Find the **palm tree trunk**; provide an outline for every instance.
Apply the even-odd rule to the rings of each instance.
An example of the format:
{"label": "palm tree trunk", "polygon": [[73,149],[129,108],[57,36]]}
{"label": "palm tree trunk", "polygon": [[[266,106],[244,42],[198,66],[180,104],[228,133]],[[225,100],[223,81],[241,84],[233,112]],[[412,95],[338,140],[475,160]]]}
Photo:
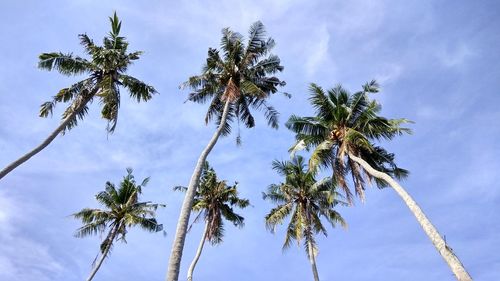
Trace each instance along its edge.
{"label": "palm tree trunk", "polygon": [[387,174],[374,169],[364,160],[349,153],[349,157],[354,161],[359,164],[372,176],[385,181],[389,184],[404,201],[434,245],[435,247],[451,269],[458,281],[470,281],[472,278],[458,258],[440,235],[437,230],[432,224],[421,209],[409,194],[393,179]]}
{"label": "palm tree trunk", "polygon": [[10,164],[0,171],[0,179],[1,179],[13,170],[25,162],[38,153],[46,147],[65,129],[68,124],[77,114],[85,105],[91,98],[83,98],[81,105],[62,121],[58,127],[39,145],[15,161]]}
{"label": "palm tree trunk", "polygon": [[308,248],[309,258],[311,265],[315,281],[319,281],[319,275],[317,269],[315,256],[313,246],[310,239],[308,241]]}
{"label": "palm tree trunk", "polygon": [[195,267],[200,257],[207,237],[209,224],[208,221],[207,221],[205,225],[204,232],[195,256],[188,270],[187,279],[188,281],[192,281],[194,279],[192,278]]}
{"label": "palm tree trunk", "polygon": [[311,264],[313,274],[314,278],[315,281],[319,281],[319,275],[317,269],[315,255],[312,237],[313,235],[312,231],[311,222],[310,205],[307,203],[303,203],[303,210],[306,215],[306,221],[307,227],[305,236],[307,243],[307,249],[309,260]]}
{"label": "palm tree trunk", "polygon": [[117,224],[111,231],[106,239],[110,241],[103,252],[102,252],[100,257],[96,264],[92,270],[88,278],[87,277],[87,281],[91,281],[101,266],[104,260],[107,256],[114,240],[118,229],[119,228],[119,224]]}
{"label": "palm tree trunk", "polygon": [[207,145],[200,155],[189,183],[180,213],[175,236],[171,252],[168,269],[166,280],[169,281],[178,281],[181,259],[190,216],[194,198],[201,174],[203,165],[206,160],[208,155],[215,145],[218,139],[221,134],[226,123],[230,105],[230,99],[228,98],[225,103],[220,123],[216,131]]}

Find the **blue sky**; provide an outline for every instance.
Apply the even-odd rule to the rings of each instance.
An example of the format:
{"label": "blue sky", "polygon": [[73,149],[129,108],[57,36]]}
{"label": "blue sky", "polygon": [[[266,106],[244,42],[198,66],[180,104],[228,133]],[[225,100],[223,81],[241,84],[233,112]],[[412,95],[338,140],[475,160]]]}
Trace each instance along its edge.
{"label": "blue sky", "polygon": [[[498,218],[500,198],[500,146],[499,142],[500,34],[499,4],[495,1],[283,1],[191,1],[3,1],[0,13],[0,52],[3,56],[0,71],[0,166],[4,166],[37,144],[56,127],[63,107],[58,107],[52,119],[40,119],[37,115],[40,104],[78,78],[37,70],[37,55],[51,50],[83,54],[76,35],[86,33],[97,42],[109,31],[108,17],[115,9],[123,22],[122,32],[130,42],[130,50],[145,50],[143,57],[130,68],[130,73],[155,86],[161,94],[146,104],[136,104],[124,95],[116,132],[108,137],[96,102],[86,120],[0,182],[0,279],[13,281],[36,280],[82,280],[89,272],[91,262],[98,251],[99,237],[78,239],[71,236],[79,224],[68,216],[83,207],[97,207],[94,197],[107,180],[118,182],[125,173],[125,167],[133,167],[137,178],[152,177],[144,193],[144,199],[168,204],[158,215],[167,232],[167,236],[130,230],[127,244],[118,244],[94,280],[163,280],[182,197],[170,189],[177,185],[186,185],[198,156],[214,130],[214,125],[204,126],[203,119],[206,106],[184,103],[187,93],[179,90],[178,85],[191,75],[199,73],[209,47],[218,47],[221,27],[230,27],[245,34],[252,21],[261,20],[277,43],[274,53],[281,57],[285,70],[281,76],[287,83],[285,90],[294,96],[291,100],[277,95],[269,101],[281,112],[281,125],[292,113],[307,115],[313,113],[307,102],[309,82],[315,82],[327,88],[340,83],[355,92],[363,83],[374,78],[382,84],[382,91],[374,97],[384,104],[383,114],[389,117],[405,117],[414,121],[414,136],[405,136],[385,145],[396,154],[400,165],[411,170],[411,176],[403,183],[450,244],[476,280],[500,280],[500,222]],[[312,280],[310,268],[304,251],[296,246],[282,253],[283,231],[272,234],[266,231],[263,218],[272,206],[261,199],[261,191],[281,179],[269,168],[273,159],[286,159],[294,136],[282,126],[276,131],[266,126],[262,116],[258,115],[256,128],[242,130],[243,146],[236,147],[233,136],[221,139],[209,158],[221,178],[240,182],[241,194],[251,200],[253,207],[245,210],[246,225],[242,230],[228,226],[224,244],[205,249],[195,273],[198,280]],[[339,209],[349,224],[348,230],[330,229],[328,238],[319,238],[318,268],[322,280],[453,280],[451,273],[403,203],[392,190],[371,188],[367,193],[366,203]],[[199,242],[202,226],[198,225],[188,234],[181,274],[182,278]]]}

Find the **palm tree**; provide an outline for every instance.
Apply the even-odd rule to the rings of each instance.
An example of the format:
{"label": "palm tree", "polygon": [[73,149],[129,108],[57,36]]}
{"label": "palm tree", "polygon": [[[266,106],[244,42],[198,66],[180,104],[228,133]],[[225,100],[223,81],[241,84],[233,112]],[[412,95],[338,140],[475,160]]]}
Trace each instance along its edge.
{"label": "palm tree", "polygon": [[157,92],[154,88],[135,78],[125,74],[129,66],[134,60],[138,60],[142,52],[138,51],[127,54],[128,43],[124,37],[120,36],[121,23],[116,14],[110,18],[111,24],[111,32],[104,38],[103,46],[98,46],[85,34],[79,35],[80,42],[91,59],[86,59],[69,53],[65,54],[60,52],[44,53],[39,56],[39,68],[50,71],[55,70],[64,75],[70,76],[83,74],[87,73],[88,77],[66,88],[61,89],[51,100],[42,104],[40,110],[40,117],[47,117],[51,115],[56,104],[70,102],[68,106],[62,115],[62,120],[60,124],[40,145],[7,166],[0,173],[0,179],[49,145],[59,134],[63,135],[77,125],[78,121],[83,119],[88,112],[88,105],[97,97],[102,107],[101,113],[103,118],[108,121],[107,132],[113,133],[117,123],[120,100],[120,87],[127,89],[131,97],[139,102],[150,100]]}
{"label": "palm tree", "polygon": [[[246,208],[249,204],[249,200],[238,198],[237,183],[231,186],[227,185],[226,181],[218,179],[215,170],[209,166],[208,162],[205,162],[202,173],[199,186],[194,198],[193,211],[198,213],[194,221],[195,222],[203,218],[205,225],[201,240],[195,256],[188,270],[187,279],[193,281],[193,272],[202,252],[205,241],[209,241],[213,245],[221,243],[224,233],[224,223],[223,219],[233,223],[237,227],[244,227],[244,218],[240,215],[234,212],[233,207]],[[187,187],[175,187],[174,190],[186,191]]]}
{"label": "palm tree", "polygon": [[347,205],[343,202],[336,199],[339,195],[335,190],[334,183],[329,177],[318,181],[316,180],[317,170],[307,170],[303,157],[297,156],[290,161],[282,162],[275,160],[272,168],[285,178],[285,182],[278,184],[271,184],[268,188],[267,193],[263,193],[263,198],[277,204],[265,218],[267,228],[274,232],[277,225],[281,225],[287,217],[291,216],[287,229],[283,249],[289,248],[295,239],[300,247],[301,239],[305,239],[305,249],[311,265],[315,281],[319,281],[319,277],[316,264],[316,257],[318,250],[316,241],[314,236],[319,233],[327,235],[327,231],[323,224],[321,218],[325,219],[334,227],[338,222],[346,228],[346,223],[338,212],[334,210],[334,207],[339,204]]}
{"label": "palm tree", "polygon": [[333,177],[346,193],[348,200],[352,203],[352,193],[349,189],[346,178],[350,173],[356,194],[363,200],[364,190],[367,182],[375,181],[379,188],[390,185],[403,200],[414,215],[438,251],[448,264],[458,280],[472,280],[462,264],[414,200],[394,179],[403,179],[409,172],[396,166],[394,154],[388,152],[382,147],[374,144],[384,140],[390,140],[395,137],[407,133],[411,133],[410,129],[403,127],[410,120],[404,119],[388,119],[380,116],[381,105],[368,97],[368,93],[375,93],[379,91],[379,86],[374,80],[363,86],[362,90],[352,94],[340,85],[325,92],[321,87],[312,83],[310,87],[311,94],[310,101],[316,111],[316,115],[312,117],[299,117],[292,115],[287,123],[287,127],[296,133],[297,143],[291,148],[292,152],[302,149],[313,149],[309,164],[309,168],[314,169],[321,167],[333,169]]}
{"label": "palm tree", "polygon": [[265,37],[265,30],[262,22],[256,22],[250,28],[248,41],[245,45],[242,35],[232,31],[228,28],[222,30],[221,51],[209,47],[208,56],[201,75],[191,77],[180,87],[187,87],[193,90],[187,99],[194,102],[204,103],[211,99],[205,120],[206,124],[215,119],[217,129],[199,157],[189,183],[180,213],[168,267],[167,281],[178,281],[180,264],[190,215],[203,165],[219,137],[229,135],[231,131],[231,123],[236,120],[243,123],[247,128],[255,127],[255,121],[250,109],[262,110],[270,126],[274,128],[278,128],[278,112],[266,102],[268,97],[278,91],[278,87],[286,84],[273,75],[283,70],[278,57],[269,53],[275,44],[273,39]]}
{"label": "palm tree", "polygon": [[133,226],[138,226],[147,231],[152,232],[157,232],[163,229],[162,224],[158,224],[155,218],[155,212],[158,207],[164,207],[164,204],[154,204],[150,202],[139,202],[139,196],[142,192],[142,187],[148,184],[149,178],[144,179],[140,185],[137,185],[132,174],[132,169],[128,168],[127,173],[120,185],[118,190],[113,183],[106,182],[104,191],[99,192],[96,196],[96,199],[105,209],[94,209],[86,208],[77,213],[73,214],[74,218],[81,220],[84,225],[77,230],[75,236],[79,238],[100,233],[101,234],[108,230],[106,237],[100,245],[100,255],[99,259],[94,261],[95,265],[86,281],[92,280],[113,246],[113,242],[120,240],[126,243],[125,238],[129,228]]}

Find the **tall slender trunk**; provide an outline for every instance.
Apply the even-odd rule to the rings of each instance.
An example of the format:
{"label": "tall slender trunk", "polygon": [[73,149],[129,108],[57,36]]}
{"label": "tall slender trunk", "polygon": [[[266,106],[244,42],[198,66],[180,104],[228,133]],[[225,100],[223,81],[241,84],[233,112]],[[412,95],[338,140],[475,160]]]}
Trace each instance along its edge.
{"label": "tall slender trunk", "polygon": [[473,280],[459,259],[452,250],[446,243],[418,205],[408,193],[392,178],[387,174],[374,169],[367,162],[360,158],[349,153],[349,157],[357,163],[359,164],[372,176],[385,181],[390,185],[403,200],[414,215],[421,226],[434,245],[435,247],[451,269],[458,281],[468,281]]}
{"label": "tall slender trunk", "polygon": [[204,232],[203,233],[202,238],[199,245],[195,256],[188,270],[187,276],[187,280],[190,281],[194,280],[193,279],[192,276],[197,263],[201,255],[207,236],[208,232],[209,223],[208,220],[205,224]]}
{"label": "tall slender trunk", "polygon": [[303,209],[303,211],[306,215],[306,225],[307,225],[305,237],[307,240],[307,248],[309,260],[311,265],[314,278],[315,281],[319,281],[319,275],[317,270],[316,261],[313,243],[312,242],[312,236],[313,236],[311,224],[312,224],[311,216],[310,211],[311,211],[309,203],[302,203]]}
{"label": "tall slender trunk", "polygon": [[106,239],[110,241],[110,242],[101,254],[96,264],[92,270],[88,278],[87,277],[87,281],[91,281],[101,266],[104,260],[107,256],[111,247],[111,245],[113,242],[116,236],[117,231],[119,227],[119,223],[117,225],[113,227]]}
{"label": "tall slender trunk", "polygon": [[54,131],[39,145],[32,150],[27,153],[4,168],[4,169],[0,171],[0,179],[1,179],[13,170],[25,162],[38,153],[46,147],[65,129],[68,124],[77,114],[85,105],[90,99],[89,97],[85,98],[82,98],[82,102],[79,107],[74,110],[70,115],[66,117]]}
{"label": "tall slender trunk", "polygon": [[193,203],[194,198],[202,170],[203,165],[206,160],[208,155],[215,145],[218,139],[221,134],[226,123],[230,105],[230,100],[228,97],[225,102],[220,124],[208,144],[202,152],[198,160],[189,183],[180,213],[175,236],[171,252],[166,280],[169,281],[178,281],[178,279],[184,244]]}
{"label": "tall slender trunk", "polygon": [[319,276],[317,268],[316,263],[315,255],[313,246],[310,239],[308,241],[308,246],[309,258],[311,265],[315,281],[319,281]]}

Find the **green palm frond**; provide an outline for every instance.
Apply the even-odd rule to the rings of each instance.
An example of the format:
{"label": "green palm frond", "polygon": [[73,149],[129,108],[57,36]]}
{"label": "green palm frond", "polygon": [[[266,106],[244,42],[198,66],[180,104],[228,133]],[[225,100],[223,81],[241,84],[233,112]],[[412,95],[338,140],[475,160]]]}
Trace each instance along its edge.
{"label": "green palm frond", "polygon": [[241,216],[234,212],[233,208],[226,204],[222,204],[220,208],[220,212],[223,217],[228,221],[232,222],[234,226],[240,227],[240,228],[244,226],[244,217]]}
{"label": "green palm frond", "polygon": [[326,140],[324,141],[318,145],[316,147],[313,151],[309,160],[309,168],[313,170],[316,170],[323,162],[325,158],[325,154],[329,154],[334,144],[335,143],[330,140]]}
{"label": "green palm frond", "polygon": [[[268,215],[266,215],[265,219],[266,223],[266,227],[272,232],[274,232],[277,225],[282,224],[285,219],[291,212],[293,208],[293,204],[288,202],[287,203],[279,205],[271,210]],[[267,199],[272,197],[267,196],[263,198]]]}
{"label": "green palm frond", "polygon": [[300,117],[292,115],[286,123],[286,127],[290,130],[298,134],[310,135],[315,136],[325,136],[328,132],[328,128],[322,124],[318,118],[310,117]]}
{"label": "green palm frond", "polygon": [[249,63],[255,56],[255,54],[258,54],[264,50],[266,37],[265,39],[266,32],[264,25],[259,20],[251,25],[248,33],[249,37],[247,45],[245,52],[245,58]]}
{"label": "green palm frond", "polygon": [[134,215],[130,217],[130,220],[126,221],[127,224],[131,226],[132,225],[137,225],[143,229],[144,230],[151,232],[158,232],[163,230],[163,225],[158,223],[155,218],[148,218]]}
{"label": "green palm frond", "polygon": [[56,104],[60,102],[67,102],[71,101],[70,106],[68,106],[62,115],[63,120],[64,119],[70,118],[68,123],[62,133],[76,126],[79,120],[82,120],[88,112],[88,105],[92,100],[92,96],[95,91],[93,78],[89,78],[78,82],[67,88],[62,89],[53,97],[52,101],[45,102],[40,106],[39,117],[47,117],[53,113],[53,110]]}
{"label": "green palm frond", "polygon": [[176,186],[172,189],[175,191],[180,191],[185,192],[187,191],[187,187],[183,186]]}
{"label": "green palm frond", "polygon": [[46,101],[48,102],[44,102],[40,107],[39,114],[40,117],[48,117],[49,115],[52,116],[54,107],[55,107],[55,102],[51,101]]}
{"label": "green palm frond", "polygon": [[39,59],[38,68],[50,71],[55,70],[64,75],[77,75],[88,72],[91,72],[93,68],[92,63],[84,59],[79,57],[75,57],[71,54],[65,54],[58,52],[54,52],[50,53],[43,53],[39,55]]}
{"label": "green palm frond", "polygon": [[91,235],[96,235],[96,234],[104,232],[106,228],[106,225],[104,221],[98,221],[90,223],[89,223],[81,227],[75,232],[74,236],[80,238],[82,238]]}
{"label": "green palm frond", "polygon": [[268,200],[274,203],[281,204],[286,202],[287,201],[287,197],[282,193],[279,191],[280,187],[280,185],[275,184],[271,184],[268,188],[268,189],[267,193],[263,192],[262,194],[262,198],[265,200]]}
{"label": "green palm frond", "polygon": [[102,47],[96,46],[92,39],[87,36],[89,35],[84,34],[80,34],[79,36],[80,40],[80,44],[84,47],[85,51],[88,55],[94,56],[98,56],[101,51],[102,53]]}
{"label": "green palm frond", "polygon": [[[63,112],[62,117],[63,120],[70,118],[69,121],[66,126],[62,133],[63,134],[64,134],[68,131],[77,126],[79,120],[83,120],[88,113],[88,100],[86,99],[75,99],[67,109]],[[72,114],[75,113],[75,115]]]}
{"label": "green palm frond", "polygon": [[157,92],[155,88],[133,77],[126,75],[120,75],[120,81],[122,86],[128,89],[131,98],[135,99],[138,102],[144,101],[145,102],[151,99]]}

